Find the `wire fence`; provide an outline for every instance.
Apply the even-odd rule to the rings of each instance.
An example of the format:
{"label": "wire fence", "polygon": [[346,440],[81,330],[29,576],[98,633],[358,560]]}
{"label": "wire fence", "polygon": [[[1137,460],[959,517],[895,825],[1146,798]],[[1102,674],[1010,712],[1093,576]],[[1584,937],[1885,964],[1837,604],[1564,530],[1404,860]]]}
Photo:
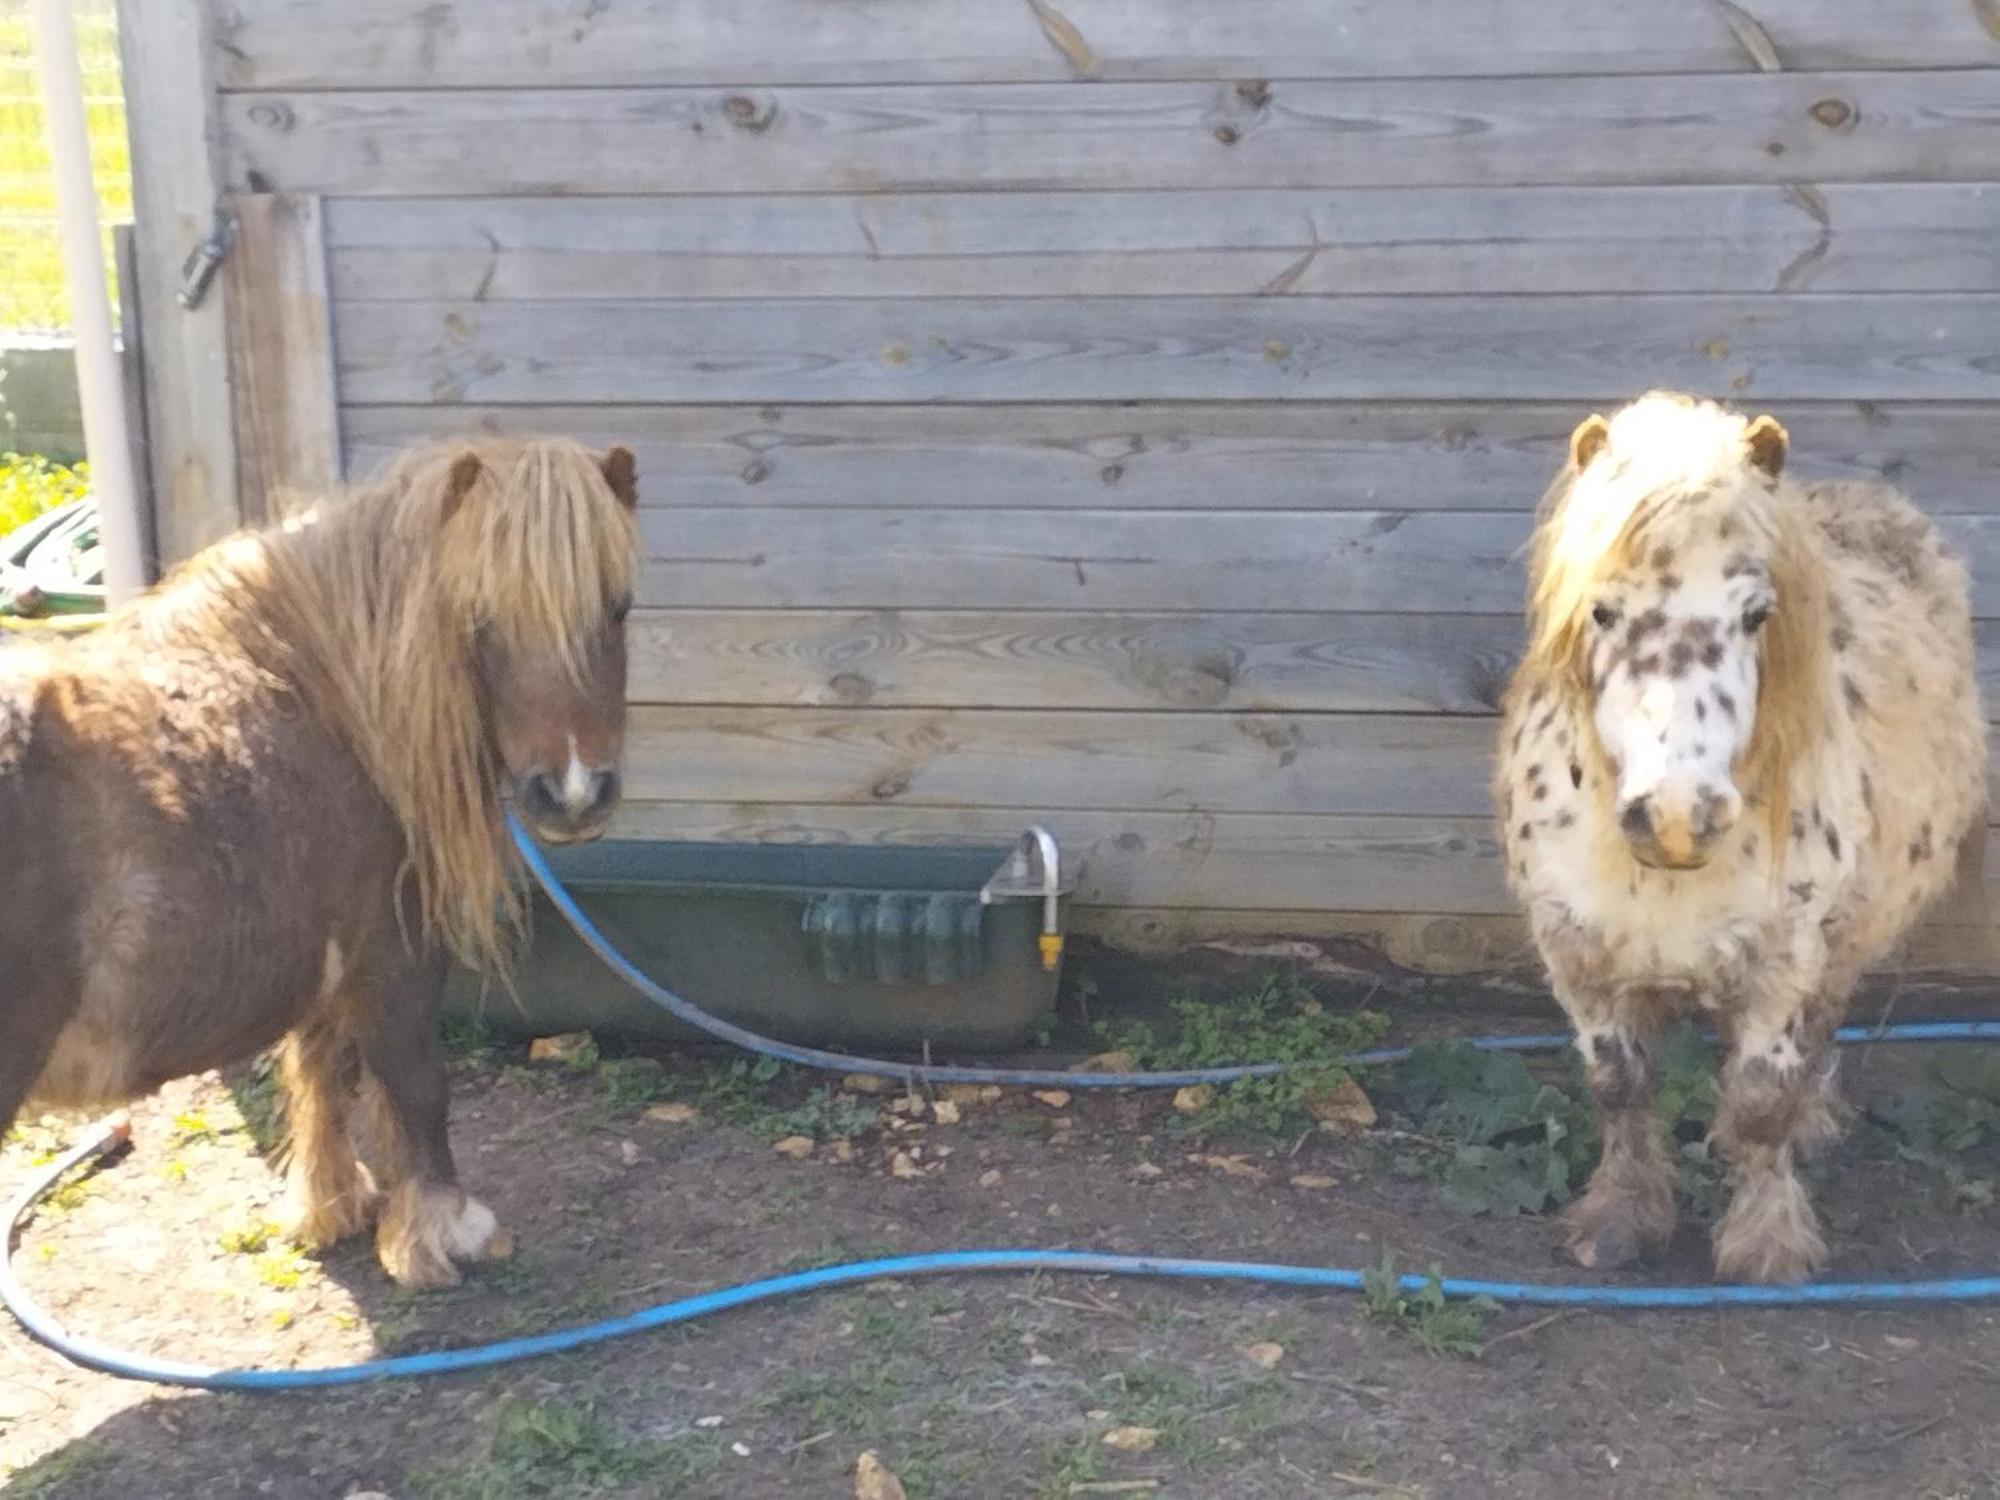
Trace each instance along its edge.
{"label": "wire fence", "polygon": [[[28,0],[0,0],[0,342],[16,334],[59,334],[69,327],[70,315],[64,290],[54,181],[45,143]],[[106,243],[106,265],[110,268],[109,226],[131,219],[129,156],[117,45],[115,0],[74,0],[93,164]]]}

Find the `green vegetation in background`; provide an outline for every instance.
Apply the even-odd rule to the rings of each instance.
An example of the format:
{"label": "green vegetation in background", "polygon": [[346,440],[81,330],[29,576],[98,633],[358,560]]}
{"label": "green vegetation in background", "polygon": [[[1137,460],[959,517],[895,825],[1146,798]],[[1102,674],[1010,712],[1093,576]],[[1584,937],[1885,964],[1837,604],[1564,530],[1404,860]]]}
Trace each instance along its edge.
{"label": "green vegetation in background", "polygon": [[[69,310],[63,287],[54,180],[44,141],[41,104],[27,0],[0,0],[0,331],[56,332],[69,327]],[[130,165],[120,78],[114,0],[76,0],[75,15],[93,165],[104,225],[131,219]],[[112,258],[107,232],[104,246],[108,274]]]}
{"label": "green vegetation in background", "polygon": [[0,452],[0,538],[45,512],[85,496],[88,486],[88,465],[63,466],[38,455]]}

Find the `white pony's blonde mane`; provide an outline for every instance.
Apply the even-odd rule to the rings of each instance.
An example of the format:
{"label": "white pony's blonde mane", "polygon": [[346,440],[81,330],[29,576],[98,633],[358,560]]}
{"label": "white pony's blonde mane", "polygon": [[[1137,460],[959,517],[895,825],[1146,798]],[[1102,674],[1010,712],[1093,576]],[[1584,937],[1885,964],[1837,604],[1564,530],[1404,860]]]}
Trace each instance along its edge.
{"label": "white pony's blonde mane", "polygon": [[[1676,393],[1653,391],[1620,411],[1607,423],[1579,428],[1570,459],[1539,502],[1528,567],[1526,668],[1516,681],[1546,683],[1581,709],[1587,752],[1602,760],[1591,712],[1588,649],[1591,610],[1605,583],[1637,565],[1675,526],[1673,511],[1694,499],[1723,512],[1767,561],[1778,603],[1760,638],[1759,690],[1752,735],[1737,764],[1748,794],[1762,799],[1777,840],[1790,816],[1790,771],[1827,723],[1825,687],[1826,579],[1802,500],[1787,478],[1762,472],[1752,463],[1751,424],[1721,406]],[[1595,444],[1580,466],[1578,443]]]}

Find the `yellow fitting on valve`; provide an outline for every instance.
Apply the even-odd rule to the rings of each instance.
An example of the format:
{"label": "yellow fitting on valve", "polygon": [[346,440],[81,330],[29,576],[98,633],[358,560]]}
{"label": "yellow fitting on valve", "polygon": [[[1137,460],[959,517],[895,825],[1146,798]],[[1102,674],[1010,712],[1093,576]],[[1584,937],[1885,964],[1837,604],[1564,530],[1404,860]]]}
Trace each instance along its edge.
{"label": "yellow fitting on valve", "polygon": [[1063,949],[1064,939],[1060,933],[1044,933],[1039,935],[1039,947],[1044,970],[1054,970],[1059,964]]}

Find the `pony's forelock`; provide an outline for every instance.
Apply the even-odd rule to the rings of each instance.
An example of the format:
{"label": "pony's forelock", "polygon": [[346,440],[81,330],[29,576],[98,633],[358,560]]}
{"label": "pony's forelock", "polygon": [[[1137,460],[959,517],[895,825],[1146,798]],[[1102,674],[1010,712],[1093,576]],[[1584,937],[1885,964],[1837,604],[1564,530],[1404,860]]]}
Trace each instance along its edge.
{"label": "pony's forelock", "polygon": [[[500,774],[483,717],[476,654],[482,634],[505,650],[554,655],[577,677],[612,604],[632,590],[637,548],[632,512],[610,491],[597,456],[567,439],[492,439],[416,449],[372,483],[260,539],[277,591],[296,602],[286,632],[311,634],[319,688],[391,806],[403,831],[425,932],[471,968],[504,973],[524,912],[503,825]],[[468,450],[481,460],[476,481],[459,493],[451,472]]]}
{"label": "pony's forelock", "polygon": [[1774,853],[1789,822],[1791,769],[1812,742],[1824,714],[1825,589],[1808,523],[1789,481],[1772,482],[1752,466],[1745,420],[1717,405],[1674,393],[1654,392],[1625,407],[1611,419],[1603,447],[1583,471],[1567,462],[1537,506],[1537,526],[1529,547],[1526,642],[1519,682],[1544,684],[1578,706],[1585,754],[1601,762],[1588,669],[1590,614],[1605,583],[1641,561],[1646,548],[1663,539],[1676,499],[1709,496],[1766,549],[1777,604],[1761,634],[1758,699],[1750,739],[1736,762],[1747,795],[1758,799],[1769,818]]}

